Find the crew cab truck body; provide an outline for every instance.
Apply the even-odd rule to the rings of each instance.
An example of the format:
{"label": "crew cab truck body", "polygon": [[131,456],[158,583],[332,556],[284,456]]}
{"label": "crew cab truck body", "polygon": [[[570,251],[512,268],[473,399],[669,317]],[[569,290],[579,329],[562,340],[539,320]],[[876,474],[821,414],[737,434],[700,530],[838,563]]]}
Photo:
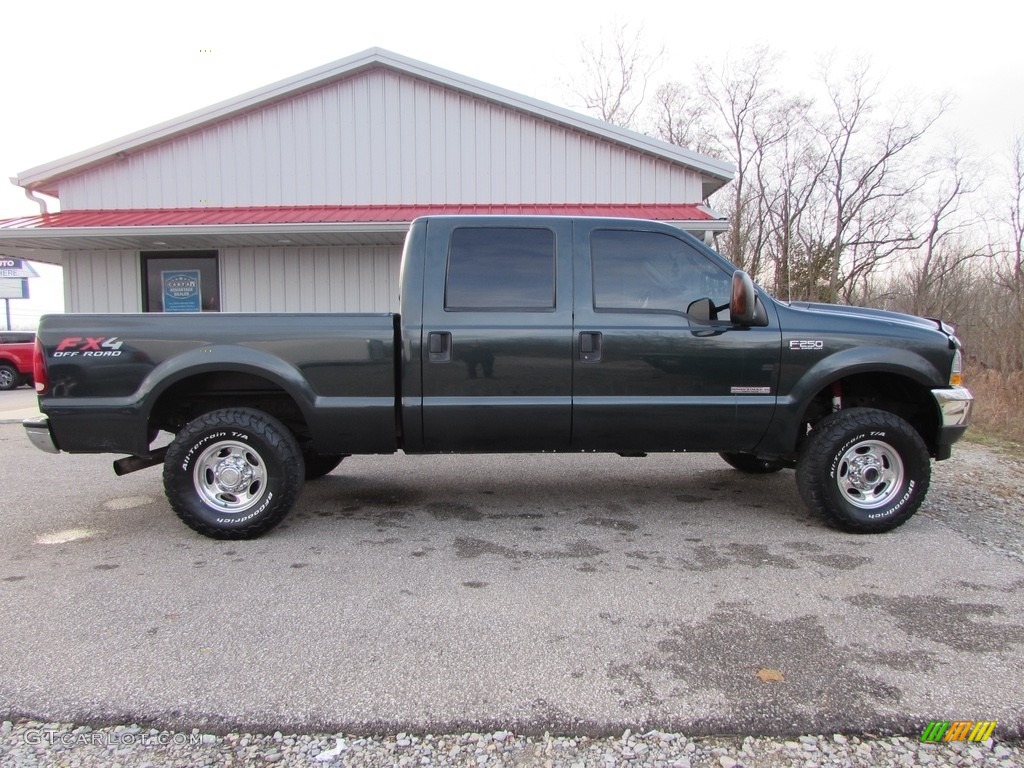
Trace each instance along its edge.
{"label": "crew cab truck body", "polygon": [[[30,439],[46,451],[126,453],[114,466],[119,474],[162,462],[165,490],[175,512],[196,531],[218,538],[249,538],[267,532],[291,509],[305,480],[324,475],[350,454],[474,452],[717,452],[736,469],[757,474],[796,466],[798,486],[807,505],[838,528],[860,532],[887,531],[905,522],[919,507],[929,484],[931,458],[944,459],[968,425],[972,395],[960,385],[960,344],[950,328],[938,321],[867,309],[777,302],[700,241],[668,224],[630,219],[450,216],[420,218],[411,225],[403,253],[399,314],[235,314],[53,315],[41,319],[36,374],[42,419],[25,422]],[[153,448],[160,430],[175,434],[169,446]]]}

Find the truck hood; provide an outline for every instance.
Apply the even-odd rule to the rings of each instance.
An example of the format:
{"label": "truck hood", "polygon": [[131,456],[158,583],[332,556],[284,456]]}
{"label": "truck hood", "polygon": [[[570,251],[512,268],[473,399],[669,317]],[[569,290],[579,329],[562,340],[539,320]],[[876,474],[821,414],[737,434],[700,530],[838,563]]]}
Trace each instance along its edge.
{"label": "truck hood", "polygon": [[954,328],[937,319],[920,317],[908,314],[877,309],[820,303],[802,302],[791,302],[789,306],[812,313],[839,315],[850,317],[911,326],[941,331],[951,338],[954,336]]}

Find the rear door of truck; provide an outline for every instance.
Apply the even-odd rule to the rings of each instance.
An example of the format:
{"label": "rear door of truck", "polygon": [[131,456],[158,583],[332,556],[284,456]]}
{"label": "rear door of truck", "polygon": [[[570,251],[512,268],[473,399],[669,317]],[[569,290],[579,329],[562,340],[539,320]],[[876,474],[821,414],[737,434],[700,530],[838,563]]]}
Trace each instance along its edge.
{"label": "rear door of truck", "polygon": [[569,449],[571,438],[572,396],[572,220],[440,217],[428,221],[421,347],[424,449],[429,452],[504,452]]}

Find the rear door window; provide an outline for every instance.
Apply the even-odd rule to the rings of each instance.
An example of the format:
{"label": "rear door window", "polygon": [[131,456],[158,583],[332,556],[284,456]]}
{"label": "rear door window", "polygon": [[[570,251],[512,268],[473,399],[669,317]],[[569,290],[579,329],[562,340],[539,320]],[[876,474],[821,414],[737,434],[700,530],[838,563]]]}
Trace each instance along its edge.
{"label": "rear door window", "polygon": [[555,307],[555,237],[553,231],[541,228],[478,227],[454,229],[450,244],[445,292],[445,311],[552,311]]}

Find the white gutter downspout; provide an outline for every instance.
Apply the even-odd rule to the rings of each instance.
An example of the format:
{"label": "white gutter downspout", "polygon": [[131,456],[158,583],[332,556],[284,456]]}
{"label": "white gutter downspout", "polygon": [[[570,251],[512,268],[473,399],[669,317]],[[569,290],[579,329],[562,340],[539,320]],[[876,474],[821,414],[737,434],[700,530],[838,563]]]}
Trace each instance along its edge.
{"label": "white gutter downspout", "polygon": [[[38,205],[41,215],[48,215],[49,213],[46,202],[43,198],[38,197],[30,188],[26,187],[24,189],[25,196],[30,200]],[[20,186],[16,177],[10,177],[10,182],[16,186]]]}

